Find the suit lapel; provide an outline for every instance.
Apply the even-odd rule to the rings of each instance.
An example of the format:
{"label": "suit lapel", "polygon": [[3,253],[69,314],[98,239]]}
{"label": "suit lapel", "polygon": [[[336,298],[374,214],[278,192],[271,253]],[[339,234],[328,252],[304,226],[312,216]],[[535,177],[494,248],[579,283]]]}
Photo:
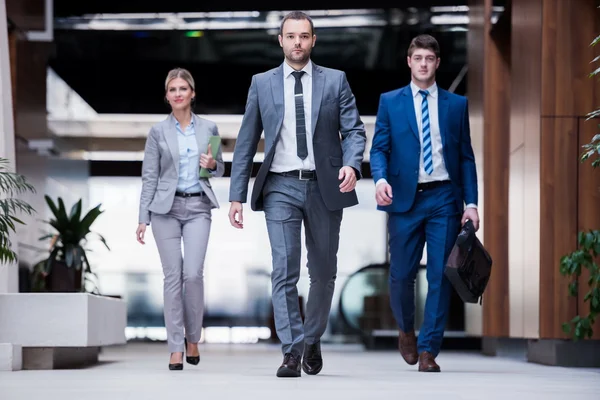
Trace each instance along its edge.
{"label": "suit lapel", "polygon": [[313,133],[313,139],[315,135],[315,128],[317,124],[325,83],[325,76],[322,69],[314,64],[313,63],[312,82],[312,92],[311,115],[311,129]]}
{"label": "suit lapel", "polygon": [[448,114],[449,102],[449,98],[446,92],[438,88],[438,121],[442,143],[442,147],[444,147],[446,143],[446,135],[447,133],[446,124]]}
{"label": "suit lapel", "polygon": [[283,121],[284,115],[284,97],[283,74],[283,64],[281,64],[279,68],[276,69],[271,77],[270,82],[273,99],[274,108],[275,108],[278,119],[277,119],[275,132],[277,133],[280,131],[281,125]]}
{"label": "suit lapel", "polygon": [[411,129],[417,138],[420,140],[414,105],[414,100],[412,91],[409,85],[404,88],[403,92],[402,101],[402,107],[403,107]]}
{"label": "suit lapel", "polygon": [[179,146],[177,136],[176,120],[172,114],[169,117],[168,127],[164,133],[166,141],[170,151],[177,174],[179,174]]}

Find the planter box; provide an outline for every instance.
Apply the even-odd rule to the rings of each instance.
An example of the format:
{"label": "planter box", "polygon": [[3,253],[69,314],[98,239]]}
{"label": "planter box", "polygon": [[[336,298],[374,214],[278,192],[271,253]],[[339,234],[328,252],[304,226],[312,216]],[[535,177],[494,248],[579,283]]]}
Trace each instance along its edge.
{"label": "planter box", "polygon": [[600,341],[596,340],[582,340],[575,342],[570,340],[550,339],[540,339],[538,340],[528,340],[528,346],[527,357],[529,362],[537,363],[546,365],[568,367],[573,367],[596,368],[600,367]]}
{"label": "planter box", "polygon": [[23,347],[23,369],[38,369],[69,368],[97,363],[99,347],[125,344],[126,312],[126,304],[123,300],[84,293],[18,293],[16,294],[0,294],[0,343],[9,343]]}
{"label": "planter box", "polygon": [[0,371],[16,371],[22,369],[22,351],[21,346],[5,343],[0,343]]}

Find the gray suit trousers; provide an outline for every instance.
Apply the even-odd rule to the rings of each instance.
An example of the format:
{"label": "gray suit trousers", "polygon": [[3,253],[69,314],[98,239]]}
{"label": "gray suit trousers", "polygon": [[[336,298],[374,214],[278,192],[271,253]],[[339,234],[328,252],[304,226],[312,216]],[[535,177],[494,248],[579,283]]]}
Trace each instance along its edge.
{"label": "gray suit trousers", "polygon": [[[170,352],[184,352],[184,335],[190,343],[198,343],[200,339],[203,320],[204,302],[204,290],[203,275],[204,261],[209,237],[211,222],[211,204],[207,196],[186,198],[175,197],[171,210],[166,214],[152,214],[152,230],[160,255],[164,276],[164,315],[167,332],[168,347]],[[182,238],[183,243],[184,257],[182,253]]]}
{"label": "gray suit trousers", "polygon": [[[326,207],[318,187],[317,181],[309,181],[273,174],[268,174],[263,191],[266,222],[271,246],[273,267],[272,276],[272,299],[277,334],[282,344],[282,352],[302,356],[304,348],[304,343],[311,344],[318,342],[325,331],[330,311],[337,270],[337,254],[339,242],[339,235],[343,210],[330,211]],[[306,309],[304,325],[300,314],[297,285],[300,275],[301,251],[301,231],[303,221],[305,229],[310,286]]]}

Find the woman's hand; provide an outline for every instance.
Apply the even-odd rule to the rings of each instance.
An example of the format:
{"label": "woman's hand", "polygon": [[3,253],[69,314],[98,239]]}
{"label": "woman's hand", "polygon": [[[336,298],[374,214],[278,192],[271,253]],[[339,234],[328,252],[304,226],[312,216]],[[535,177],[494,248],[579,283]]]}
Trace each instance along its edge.
{"label": "woman's hand", "polygon": [[213,158],[212,153],[211,145],[209,143],[207,151],[207,154],[201,154],[200,157],[200,165],[202,168],[206,168],[211,170],[215,170],[217,165],[216,160]]}
{"label": "woman's hand", "polygon": [[140,223],[137,228],[136,233],[137,241],[142,244],[145,244],[144,239],[146,229],[147,225],[144,223]]}

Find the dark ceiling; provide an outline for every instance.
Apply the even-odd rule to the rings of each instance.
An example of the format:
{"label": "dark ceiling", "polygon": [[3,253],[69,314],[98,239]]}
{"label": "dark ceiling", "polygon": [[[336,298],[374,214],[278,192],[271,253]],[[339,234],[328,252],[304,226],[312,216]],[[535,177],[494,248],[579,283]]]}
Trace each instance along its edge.
{"label": "dark ceiling", "polygon": [[[163,81],[168,70],[175,67],[189,68],[196,80],[197,92],[197,112],[243,114],[249,84],[252,75],[280,65],[283,59],[276,35],[266,29],[216,29],[203,31],[201,37],[189,37],[184,30],[82,30],[57,28],[55,32],[55,52],[49,63],[57,73],[99,113],[165,113]],[[438,84],[448,89],[466,63],[466,27],[432,25],[429,21],[430,7],[462,5],[467,0],[407,0],[394,2],[394,6],[403,12],[421,14],[423,18],[420,23],[394,26],[333,27],[317,30],[317,43],[312,56],[314,63],[346,71],[361,114],[372,115],[376,114],[380,93],[408,84],[410,77],[406,62],[406,51],[411,38],[421,33],[432,33],[440,43],[442,51],[442,63],[438,72]],[[109,13],[133,13],[280,10],[288,8],[283,2],[265,1],[257,3],[215,1],[89,0],[74,2],[63,0],[55,0],[55,16],[57,20],[86,14]],[[383,8],[386,16],[393,12],[388,1],[349,1],[340,2],[306,1],[301,4],[305,10],[323,9]],[[457,93],[466,94],[465,78],[456,89]],[[493,5],[501,5],[502,1],[495,0]]]}
{"label": "dark ceiling", "polygon": [[[386,0],[350,0],[338,1],[326,0],[322,1],[306,0],[292,5],[281,1],[265,0],[252,2],[236,0],[232,1],[214,0],[178,0],[174,1],[156,0],[82,0],[78,1],[68,0],[54,0],[54,11],[56,17],[100,13],[143,13],[176,12],[230,11],[245,11],[291,10],[295,6],[301,7],[302,10],[321,9],[329,9],[380,8],[384,9],[397,8],[407,8],[411,7],[424,8],[435,6],[444,6],[467,5],[468,0],[399,0],[394,1]],[[504,1],[493,0],[495,5],[503,5]]]}

